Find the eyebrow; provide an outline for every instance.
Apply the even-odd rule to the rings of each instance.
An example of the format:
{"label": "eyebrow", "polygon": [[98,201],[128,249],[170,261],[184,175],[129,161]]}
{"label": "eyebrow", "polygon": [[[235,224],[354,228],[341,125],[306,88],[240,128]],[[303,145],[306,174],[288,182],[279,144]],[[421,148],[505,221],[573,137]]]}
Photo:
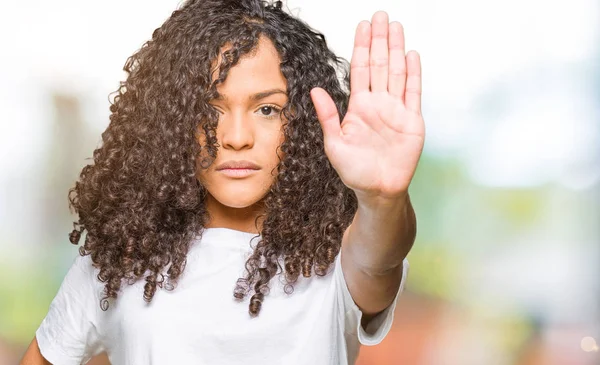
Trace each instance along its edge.
{"label": "eyebrow", "polygon": [[[271,95],[280,93],[286,95],[288,94],[284,91],[280,89],[271,89],[269,90],[268,90],[257,93],[254,94],[249,97],[249,100],[255,102],[265,98]],[[227,99],[224,95],[220,94],[218,94],[218,96],[214,99],[217,100],[225,100]]]}

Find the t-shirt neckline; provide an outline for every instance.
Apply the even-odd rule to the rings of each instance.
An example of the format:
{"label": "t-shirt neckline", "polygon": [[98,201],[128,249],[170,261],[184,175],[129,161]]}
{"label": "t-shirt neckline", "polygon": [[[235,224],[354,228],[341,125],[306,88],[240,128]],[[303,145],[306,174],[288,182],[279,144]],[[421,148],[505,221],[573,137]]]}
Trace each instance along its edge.
{"label": "t-shirt neckline", "polygon": [[[234,229],[222,227],[214,227],[208,228],[204,227],[202,231],[201,245],[219,246],[226,247],[232,247],[244,249],[250,248],[249,244],[252,239],[253,245],[259,240],[260,234],[236,230]],[[254,237],[258,237],[255,240]]]}

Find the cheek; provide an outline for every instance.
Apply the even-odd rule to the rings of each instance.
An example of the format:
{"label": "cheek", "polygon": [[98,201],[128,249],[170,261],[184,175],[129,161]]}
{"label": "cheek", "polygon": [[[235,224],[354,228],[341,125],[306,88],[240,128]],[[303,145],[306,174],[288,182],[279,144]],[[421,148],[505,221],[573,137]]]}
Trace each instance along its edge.
{"label": "cheek", "polygon": [[284,159],[286,155],[284,151],[281,148],[281,146],[285,140],[285,138],[281,138],[278,145],[276,150],[277,152],[278,158],[279,160],[283,160]]}
{"label": "cheek", "polygon": [[206,176],[205,174],[206,170],[201,168],[197,162],[196,167],[196,178],[202,185],[206,185]]}
{"label": "cheek", "polygon": [[273,136],[272,137],[270,141],[271,149],[274,153],[271,154],[273,155],[276,165],[279,161],[280,158],[282,161],[285,155],[281,148],[281,146],[285,141],[285,136],[283,130],[281,130]]}

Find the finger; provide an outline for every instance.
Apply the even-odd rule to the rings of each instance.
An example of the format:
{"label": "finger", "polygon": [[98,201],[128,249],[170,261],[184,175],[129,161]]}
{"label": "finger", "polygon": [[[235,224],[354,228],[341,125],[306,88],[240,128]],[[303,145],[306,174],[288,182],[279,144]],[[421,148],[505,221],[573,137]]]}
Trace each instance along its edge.
{"label": "finger", "polygon": [[388,89],[391,95],[403,101],[406,81],[406,63],[405,46],[404,29],[400,22],[395,22],[390,23],[389,30],[389,72]]}
{"label": "finger", "polygon": [[408,110],[419,113],[421,113],[421,105],[422,83],[421,68],[420,55],[415,51],[409,51],[406,57],[407,61],[407,78],[405,96],[405,104]]}
{"label": "finger", "polygon": [[369,55],[371,35],[371,24],[367,21],[361,21],[358,25],[356,29],[353,52],[351,62],[351,73],[350,77],[351,85],[351,93],[362,91],[369,91]]}
{"label": "finger", "polygon": [[388,44],[388,16],[386,12],[378,11],[373,15],[372,22],[370,57],[370,81],[371,91],[376,92],[387,92],[388,90]]}
{"label": "finger", "polygon": [[318,119],[321,125],[325,139],[336,139],[340,137],[341,129],[339,116],[337,108],[334,102],[328,93],[324,89],[318,88],[313,88],[310,93],[313,104],[314,104]]}

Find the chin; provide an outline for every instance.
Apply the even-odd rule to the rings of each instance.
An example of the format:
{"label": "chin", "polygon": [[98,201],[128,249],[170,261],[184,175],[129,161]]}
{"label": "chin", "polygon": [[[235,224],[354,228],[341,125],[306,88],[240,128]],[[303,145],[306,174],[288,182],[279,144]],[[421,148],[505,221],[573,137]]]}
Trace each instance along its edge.
{"label": "chin", "polygon": [[231,190],[223,190],[218,192],[212,192],[211,194],[213,198],[223,205],[232,208],[246,208],[251,206],[255,204],[261,200],[266,194],[266,192],[261,192],[255,191],[251,193],[247,191]]}
{"label": "chin", "polygon": [[228,198],[222,199],[218,199],[221,204],[230,208],[235,208],[240,209],[249,207],[253,205],[261,199],[251,200],[253,199],[237,199],[229,197]]}

